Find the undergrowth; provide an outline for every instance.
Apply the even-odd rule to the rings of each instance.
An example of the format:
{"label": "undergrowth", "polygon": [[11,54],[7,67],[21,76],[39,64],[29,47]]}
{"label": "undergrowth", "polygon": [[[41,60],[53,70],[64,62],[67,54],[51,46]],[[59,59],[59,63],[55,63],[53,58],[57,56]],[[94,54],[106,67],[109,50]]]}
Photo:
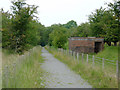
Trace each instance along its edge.
{"label": "undergrowth", "polygon": [[[41,48],[42,47],[38,46],[36,47],[35,47],[27,52],[23,55],[20,56],[18,55],[7,54],[7,56],[4,52],[3,59],[3,76],[2,80],[3,80],[2,84],[2,88],[43,88],[45,87],[44,82],[43,76],[44,72],[40,67],[40,65],[43,61],[43,58],[41,56]],[[11,62],[7,61],[10,60]],[[5,63],[4,61],[5,59]]]}

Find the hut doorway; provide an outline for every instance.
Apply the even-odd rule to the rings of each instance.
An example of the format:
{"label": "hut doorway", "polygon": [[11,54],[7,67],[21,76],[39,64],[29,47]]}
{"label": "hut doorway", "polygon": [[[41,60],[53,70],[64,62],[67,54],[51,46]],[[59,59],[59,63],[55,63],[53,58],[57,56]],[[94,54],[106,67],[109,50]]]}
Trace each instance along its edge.
{"label": "hut doorway", "polygon": [[101,49],[102,42],[95,42],[95,47],[94,52],[97,53],[102,50]]}

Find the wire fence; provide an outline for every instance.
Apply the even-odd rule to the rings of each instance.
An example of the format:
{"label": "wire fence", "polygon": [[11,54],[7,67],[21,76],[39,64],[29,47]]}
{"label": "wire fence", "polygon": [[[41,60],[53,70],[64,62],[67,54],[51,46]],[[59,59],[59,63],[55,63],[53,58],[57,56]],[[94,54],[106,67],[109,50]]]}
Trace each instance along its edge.
{"label": "wire fence", "polygon": [[29,52],[28,52],[23,55],[21,55],[18,57],[16,59],[12,64],[8,65],[3,65],[2,68],[2,87],[5,88],[14,87],[15,88],[17,83],[16,78],[18,78],[16,74],[17,74],[17,71],[21,69],[23,64],[24,64],[25,60],[30,60],[31,57],[29,57],[33,54],[34,50],[35,52],[37,48],[35,46],[34,48],[29,50]]}
{"label": "wire fence", "polygon": [[80,59],[82,62],[85,62],[92,65],[94,67],[96,65],[98,65],[102,67],[100,68],[104,70],[104,68],[105,70],[108,65],[111,69],[112,70],[117,74],[114,76],[118,77],[118,65],[120,62],[117,61],[119,60],[111,60],[99,57],[97,57],[94,55],[81,53],[75,52],[71,50],[65,50],[61,48],[58,48],[57,51],[62,53],[73,57],[75,61],[76,60],[77,60],[79,64]]}

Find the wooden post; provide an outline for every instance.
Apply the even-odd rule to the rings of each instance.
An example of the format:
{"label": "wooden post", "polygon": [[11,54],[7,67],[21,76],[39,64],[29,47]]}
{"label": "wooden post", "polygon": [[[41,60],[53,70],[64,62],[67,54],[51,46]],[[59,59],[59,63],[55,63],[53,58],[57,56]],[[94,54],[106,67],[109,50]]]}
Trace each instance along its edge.
{"label": "wooden post", "polygon": [[83,63],[84,54],[82,52],[82,61]]}
{"label": "wooden post", "polygon": [[68,52],[67,51],[66,49],[66,56]]}
{"label": "wooden post", "polygon": [[60,51],[62,54],[62,49],[60,47]]}
{"label": "wooden post", "polygon": [[70,48],[69,50],[69,56],[70,54]]}
{"label": "wooden post", "polygon": [[30,52],[27,53],[29,53],[29,57],[28,57],[30,61]]}
{"label": "wooden post", "polygon": [[75,59],[75,50],[73,53],[74,61]]}
{"label": "wooden post", "polygon": [[87,55],[87,64],[88,62],[88,53]]}
{"label": "wooden post", "polygon": [[63,54],[63,49],[61,47],[61,51]]}
{"label": "wooden post", "polygon": [[67,52],[65,51],[67,50],[63,49],[64,54]]}
{"label": "wooden post", "polygon": [[5,71],[4,75],[5,73],[4,77],[5,76],[4,80],[5,78],[5,86],[8,88],[9,77],[8,66],[6,66],[5,69],[4,73]]}
{"label": "wooden post", "polygon": [[70,54],[70,48],[69,50],[69,56]]}
{"label": "wooden post", "polygon": [[72,57],[72,50],[70,50],[70,54]]}
{"label": "wooden post", "polygon": [[104,59],[105,61],[104,57],[102,63],[102,67],[104,70]]}
{"label": "wooden post", "polygon": [[94,59],[95,59],[93,54],[93,67],[94,65]]}
{"label": "wooden post", "polygon": [[58,47],[58,53],[60,53],[60,49]]}
{"label": "wooden post", "polygon": [[118,64],[118,59],[116,62],[116,76],[118,80],[118,67],[119,69]]}
{"label": "wooden post", "polygon": [[13,63],[13,67],[14,77],[14,86],[16,86],[16,63]]}
{"label": "wooden post", "polygon": [[73,50],[71,54],[72,54],[73,57]]}
{"label": "wooden post", "polygon": [[79,53],[77,51],[77,59],[79,62]]}

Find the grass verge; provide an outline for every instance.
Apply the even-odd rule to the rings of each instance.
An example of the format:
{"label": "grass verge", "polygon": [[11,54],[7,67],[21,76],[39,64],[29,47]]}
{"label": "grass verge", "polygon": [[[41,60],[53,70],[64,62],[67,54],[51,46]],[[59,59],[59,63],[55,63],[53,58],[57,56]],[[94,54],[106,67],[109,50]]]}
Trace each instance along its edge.
{"label": "grass verge", "polygon": [[1,46],[0,49],[0,90],[2,89],[2,55],[1,50],[2,52]]}
{"label": "grass verge", "polygon": [[3,57],[3,67],[2,88],[43,88],[45,87],[44,82],[43,76],[44,72],[41,68],[40,65],[43,61],[43,59],[41,55],[41,48],[42,47],[39,46],[35,47],[31,50],[30,51],[25,53],[25,54],[20,56],[18,55],[8,54],[7,56],[4,52]]}
{"label": "grass verge", "polygon": [[[93,66],[90,62],[89,64],[85,62],[82,62],[80,59],[79,61],[73,58],[72,56],[64,54],[60,52],[59,52],[55,49],[51,49],[47,48],[47,50],[51,53],[59,60],[67,65],[74,71],[80,75],[83,79],[90,83],[93,87],[94,88],[118,88],[118,83],[117,78],[112,75],[110,75],[111,73],[111,71],[109,71],[109,67],[105,67],[105,69],[103,69],[105,70],[101,69],[101,66],[97,64]],[[116,75],[115,72],[114,75]]]}

